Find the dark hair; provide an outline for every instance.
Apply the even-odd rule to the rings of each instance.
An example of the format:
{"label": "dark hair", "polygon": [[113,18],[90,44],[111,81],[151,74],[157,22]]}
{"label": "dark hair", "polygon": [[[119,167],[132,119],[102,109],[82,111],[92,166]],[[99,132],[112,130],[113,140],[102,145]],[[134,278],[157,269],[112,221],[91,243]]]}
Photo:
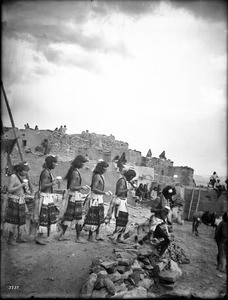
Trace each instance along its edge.
{"label": "dark hair", "polygon": [[43,164],[43,168],[53,169],[53,163],[57,163],[57,157],[53,155],[49,155],[51,156],[47,156],[45,160],[45,163]]}
{"label": "dark hair", "polygon": [[71,163],[71,165],[65,177],[64,176],[64,180],[67,180],[67,188],[69,188],[70,183],[72,176],[73,171],[77,168],[78,169],[82,168],[83,167],[83,163],[87,162],[87,159],[82,155],[78,155]]}
{"label": "dark hair", "polygon": [[162,191],[163,196],[167,199],[171,199],[172,196],[176,195],[176,191],[175,187],[173,187],[169,185],[165,187]]}
{"label": "dark hair", "polygon": [[106,168],[110,166],[109,165],[107,162],[103,161],[102,161],[98,163],[97,164],[94,170],[93,171],[93,175],[98,174],[103,174]]}
{"label": "dark hair", "polygon": [[30,168],[29,167],[28,162],[24,161],[23,161],[19,163],[18,164],[13,166],[13,168],[14,172],[19,173],[21,173],[23,171],[29,171]]}
{"label": "dark hair", "polygon": [[125,176],[127,180],[131,180],[130,179],[135,177],[136,176],[136,172],[132,169],[130,169],[124,172],[124,176]]}

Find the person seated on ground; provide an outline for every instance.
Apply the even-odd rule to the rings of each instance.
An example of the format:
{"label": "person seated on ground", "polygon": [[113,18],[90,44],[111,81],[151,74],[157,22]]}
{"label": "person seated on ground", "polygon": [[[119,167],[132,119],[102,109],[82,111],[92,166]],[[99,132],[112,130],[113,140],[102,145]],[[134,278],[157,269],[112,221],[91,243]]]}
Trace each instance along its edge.
{"label": "person seated on ground", "polygon": [[158,195],[157,191],[157,187],[155,186],[152,190],[150,196],[151,199],[154,200],[156,199]]}
{"label": "person seated on ground", "polygon": [[144,199],[142,200],[146,199],[149,199],[149,192],[147,184],[144,184],[143,188],[144,194]]}
{"label": "person seated on ground", "polygon": [[139,197],[139,201],[142,201],[144,197],[144,192],[143,183],[140,183],[136,190],[135,196],[138,196]]}

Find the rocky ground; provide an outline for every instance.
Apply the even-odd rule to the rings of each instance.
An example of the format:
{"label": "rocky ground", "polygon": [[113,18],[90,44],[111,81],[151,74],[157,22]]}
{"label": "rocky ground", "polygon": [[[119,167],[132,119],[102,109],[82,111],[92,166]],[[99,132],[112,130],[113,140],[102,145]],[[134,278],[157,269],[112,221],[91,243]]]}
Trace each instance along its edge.
{"label": "rocky ground", "polygon": [[[68,229],[67,234],[70,239],[69,241],[61,242],[57,241],[58,233],[54,232],[51,236],[48,244],[44,246],[35,244],[33,236],[28,236],[29,242],[25,244],[19,244],[16,246],[11,246],[6,243],[6,237],[3,233],[1,244],[1,298],[80,298],[80,294],[82,286],[89,276],[92,260],[97,257],[104,259],[114,259],[116,254],[114,250],[120,246],[108,240],[107,234],[113,231],[115,221],[111,221],[111,223],[103,228],[103,234],[105,241],[97,243],[88,242],[84,244],[75,243],[75,230]],[[183,295],[187,297],[191,296],[209,299],[222,298],[226,295],[227,281],[227,275],[216,270],[216,261],[217,247],[213,238],[214,230],[212,227],[208,227],[202,224],[199,228],[199,236],[197,237],[191,233],[191,222],[185,221],[183,225],[173,224],[174,241],[184,252],[191,262],[188,264],[178,264],[182,271],[182,275],[178,280],[176,287],[172,291],[159,289],[157,296],[166,297],[169,295]],[[150,214],[148,209],[130,207],[130,217],[129,226],[134,223],[140,223],[145,221]],[[85,239],[88,233],[84,232]],[[108,206],[105,205],[106,211]]]}

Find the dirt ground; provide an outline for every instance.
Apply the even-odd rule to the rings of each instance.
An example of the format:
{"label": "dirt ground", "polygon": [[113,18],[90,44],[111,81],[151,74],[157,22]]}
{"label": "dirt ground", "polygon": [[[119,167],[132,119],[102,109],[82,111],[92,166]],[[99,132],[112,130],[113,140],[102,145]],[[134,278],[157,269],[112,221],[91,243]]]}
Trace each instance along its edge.
{"label": "dirt ground", "polygon": [[[58,242],[58,232],[54,232],[50,237],[50,241],[46,246],[36,245],[32,236],[28,236],[29,242],[25,244],[19,244],[16,246],[11,246],[6,243],[6,237],[3,233],[1,244],[1,298],[79,298],[81,286],[88,276],[91,262],[94,257],[110,257],[114,256],[113,248],[119,247],[108,240],[107,234],[112,232],[114,228],[114,220],[110,225],[104,226],[103,230],[104,242],[94,243],[88,242],[84,244],[75,243],[75,231],[70,228],[66,231],[70,241]],[[213,238],[214,230],[211,226],[208,227],[202,224],[199,228],[199,236],[197,237],[191,233],[191,222],[186,222],[182,225],[174,224],[174,240],[184,251],[186,255],[190,260],[190,264],[183,264],[178,266],[183,270],[183,274],[179,280],[176,288],[184,295],[208,299],[223,298],[226,293],[227,285],[227,275],[216,270],[216,261],[217,247]],[[143,208],[136,208],[130,207],[130,220],[129,224],[137,222],[144,222],[150,214],[149,209]],[[104,205],[107,211],[108,205]],[[87,232],[83,233],[87,238]]]}

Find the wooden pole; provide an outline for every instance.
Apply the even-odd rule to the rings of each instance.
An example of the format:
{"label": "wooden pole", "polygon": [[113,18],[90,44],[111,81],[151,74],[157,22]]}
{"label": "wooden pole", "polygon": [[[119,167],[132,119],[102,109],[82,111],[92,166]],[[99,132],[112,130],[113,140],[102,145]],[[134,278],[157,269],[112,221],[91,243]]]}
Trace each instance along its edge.
{"label": "wooden pole", "polygon": [[[7,153],[7,166],[9,166],[11,171],[12,171],[12,164],[10,156],[11,155]],[[2,130],[1,128],[2,132],[1,132],[3,136],[5,133],[5,132],[2,120],[1,121],[1,126]]]}
{"label": "wooden pole", "polygon": [[191,198],[191,202],[190,203],[188,215],[187,219],[189,220],[191,211],[192,203],[193,201],[195,188],[193,187]]}
{"label": "wooden pole", "polygon": [[198,199],[196,209],[197,212],[198,210],[199,203],[200,201],[201,189],[199,189]]}
{"label": "wooden pole", "polygon": [[[3,93],[7,108],[10,118],[14,134],[17,144],[21,161],[24,161],[23,153],[21,149],[20,143],[19,143],[15,128],[15,126],[12,114],[7,98],[4,88],[2,80],[1,81],[1,85]],[[27,176],[26,176],[28,180],[29,187],[31,192],[33,192],[33,189],[28,173]],[[10,157],[8,157],[9,159],[10,164],[11,162]],[[4,128],[3,129],[4,131]]]}
{"label": "wooden pole", "polygon": [[10,118],[14,134],[16,141],[18,147],[19,153],[21,160],[22,161],[24,160],[22,151],[19,143],[18,138],[16,134],[15,126],[12,114],[7,98],[4,88],[2,80],[1,81],[1,85],[5,101],[7,108]]}

